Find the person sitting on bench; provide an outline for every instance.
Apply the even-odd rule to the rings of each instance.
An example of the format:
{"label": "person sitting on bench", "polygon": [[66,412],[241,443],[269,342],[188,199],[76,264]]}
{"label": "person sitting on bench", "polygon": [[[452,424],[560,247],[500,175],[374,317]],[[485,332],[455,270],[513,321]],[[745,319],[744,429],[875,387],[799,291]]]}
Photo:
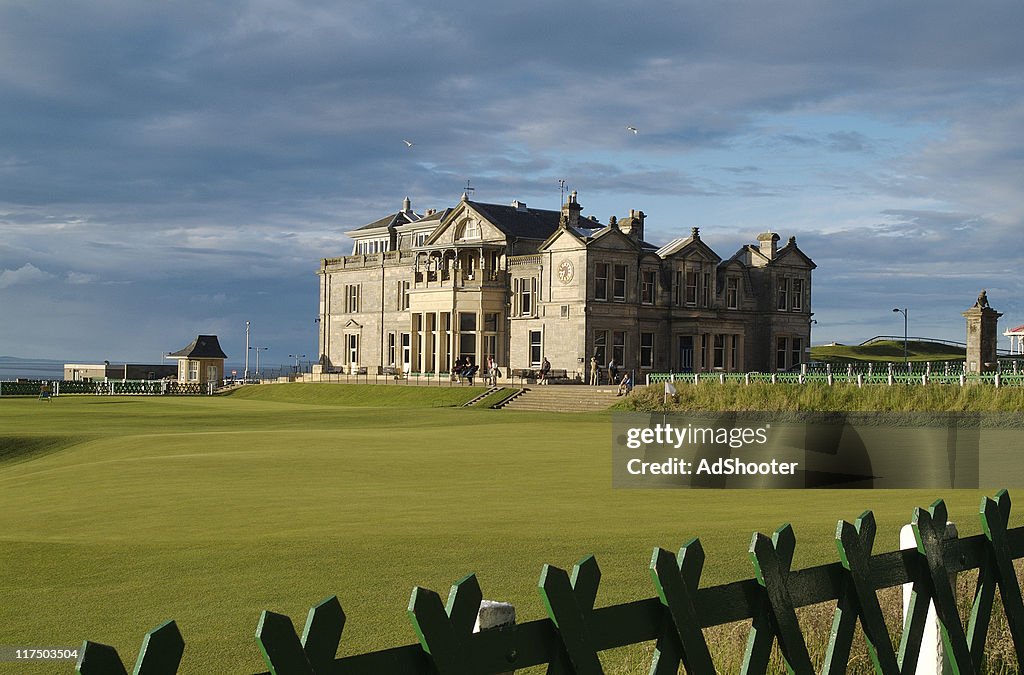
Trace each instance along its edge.
{"label": "person sitting on bench", "polygon": [[539,375],[538,384],[549,384],[548,379],[549,374],[551,369],[551,365],[547,358],[543,357]]}
{"label": "person sitting on bench", "polygon": [[628,395],[632,388],[632,382],[631,377],[629,372],[627,371],[623,376],[620,383],[617,395],[618,396]]}

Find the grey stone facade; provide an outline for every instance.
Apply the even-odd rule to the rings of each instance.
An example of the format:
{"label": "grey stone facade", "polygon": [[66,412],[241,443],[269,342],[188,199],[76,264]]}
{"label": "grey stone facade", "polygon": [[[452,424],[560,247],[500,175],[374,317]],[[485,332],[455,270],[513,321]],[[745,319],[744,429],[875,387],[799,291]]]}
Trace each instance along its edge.
{"label": "grey stone facade", "polygon": [[770,371],[791,369],[807,359],[810,337],[812,261],[796,246],[795,237],[779,248],[779,236],[769,231],[725,261],[701,240],[698,228],[658,249],[644,240],[645,216],[640,210],[605,224],[583,216],[574,192],[560,211],[530,209],[518,201],[507,207],[462,199],[454,208],[417,215],[406,200],[401,211],[347,233],[355,241],[353,255],[320,260],[320,365],[325,370],[378,372],[389,367],[417,373],[448,373],[453,361],[467,358],[481,366],[493,355],[502,370],[536,368],[545,356],[554,368],[584,380],[592,355],[604,366],[613,358],[621,368],[645,372]]}

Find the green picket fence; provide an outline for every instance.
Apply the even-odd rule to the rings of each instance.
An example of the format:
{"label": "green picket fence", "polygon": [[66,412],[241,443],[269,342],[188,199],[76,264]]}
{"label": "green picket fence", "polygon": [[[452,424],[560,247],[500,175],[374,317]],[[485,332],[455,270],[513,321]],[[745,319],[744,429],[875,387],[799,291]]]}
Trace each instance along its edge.
{"label": "green picket fence", "polygon": [[[208,386],[197,383],[155,380],[135,380],[79,381],[63,380],[65,381],[49,381],[51,396],[70,394],[137,395],[201,395],[208,393]],[[43,381],[23,381],[19,382],[3,381],[0,385],[0,396],[38,396]]]}
{"label": "green picket fence", "polygon": [[648,384],[656,384],[670,381],[681,384],[699,382],[797,384],[834,384],[888,385],[890,381],[894,385],[942,384],[946,385],[977,384],[1005,387],[1024,387],[1024,373],[989,373],[969,375],[948,374],[938,371],[909,374],[905,372],[895,372],[890,376],[887,372],[849,373],[844,370],[831,373],[814,372],[802,375],[794,372],[760,373],[716,372],[688,373],[650,373],[646,376]]}
{"label": "green picket fence", "polygon": [[[549,618],[477,633],[472,632],[483,595],[474,574],[454,584],[446,603],[431,589],[414,588],[407,612],[419,643],[352,656],[336,657],[347,618],[335,596],[310,609],[301,639],[289,617],[264,611],[255,636],[270,674],[483,675],[548,664],[548,673],[597,675],[604,672],[598,656],[604,650],[656,640],[651,675],[677,674],[681,663],[691,675],[716,672],[703,629],[744,620],[751,622],[741,673],[766,673],[773,645],[777,644],[789,672],[808,675],[816,672],[797,619],[797,608],[836,600],[823,673],[845,673],[858,622],[877,673],[913,673],[919,659],[929,603],[934,603],[947,654],[958,674],[982,673],[985,643],[998,589],[1018,663],[1024,663],[1024,604],[1013,561],[1024,556],[1024,526],[1009,529],[1010,497],[1004,489],[993,499],[983,498],[980,511],[983,534],[964,539],[947,533],[947,509],[942,501],[915,510],[912,523],[917,548],[872,554],[877,527],[870,511],[851,522],[840,520],[834,537],[840,562],[792,571],[796,540],[791,526],[783,525],[771,537],[755,532],[749,551],[755,573],[753,579],[700,589],[705,556],[698,538],[688,542],[676,554],[656,547],[648,570],[657,594],[653,597],[607,607],[595,607],[601,573],[593,555],[580,560],[571,573],[545,564],[538,585]],[[176,674],[184,649],[184,640],[173,620],[146,634],[134,673],[170,675]],[[897,649],[892,645],[876,591],[912,583],[912,593]],[[127,672],[114,648],[86,640],[76,668],[83,675],[121,675]],[[972,609],[965,629],[950,575],[975,568],[979,571]],[[205,672],[225,672],[214,664],[206,664]]]}

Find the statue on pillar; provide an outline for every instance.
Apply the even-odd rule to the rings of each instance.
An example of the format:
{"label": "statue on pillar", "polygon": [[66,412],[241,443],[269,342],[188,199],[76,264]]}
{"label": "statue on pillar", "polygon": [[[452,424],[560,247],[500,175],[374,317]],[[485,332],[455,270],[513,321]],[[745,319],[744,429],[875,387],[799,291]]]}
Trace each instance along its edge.
{"label": "statue on pillar", "polygon": [[1002,314],[993,309],[989,303],[986,290],[982,290],[973,306],[963,313],[967,323],[966,353],[965,372],[969,374],[977,374],[996,371],[998,366],[997,353],[997,323]]}

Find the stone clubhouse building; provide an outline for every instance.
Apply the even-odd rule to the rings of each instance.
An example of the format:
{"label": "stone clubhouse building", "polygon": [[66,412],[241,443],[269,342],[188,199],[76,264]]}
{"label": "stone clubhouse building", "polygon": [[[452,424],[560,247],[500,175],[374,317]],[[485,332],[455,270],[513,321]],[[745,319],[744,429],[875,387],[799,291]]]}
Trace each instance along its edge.
{"label": "stone clubhouse building", "polygon": [[352,255],[320,260],[319,344],[320,360],[316,372],[383,373],[395,369],[407,373],[448,373],[454,362],[469,359],[482,368],[493,355],[502,371],[539,368],[543,357],[571,378],[586,379],[591,356],[603,367],[613,358],[621,368],[635,370],[639,379],[646,372],[784,371],[805,362],[810,342],[812,260],[799,249],[793,236],[780,248],[780,235],[766,231],[725,261],[701,240],[698,227],[658,248],[644,239],[645,214],[634,210],[605,224],[582,215],[575,191],[559,211],[532,209],[517,201],[508,206],[473,202],[465,194],[455,207],[415,214],[407,197],[401,210],[345,234],[355,240]]}

